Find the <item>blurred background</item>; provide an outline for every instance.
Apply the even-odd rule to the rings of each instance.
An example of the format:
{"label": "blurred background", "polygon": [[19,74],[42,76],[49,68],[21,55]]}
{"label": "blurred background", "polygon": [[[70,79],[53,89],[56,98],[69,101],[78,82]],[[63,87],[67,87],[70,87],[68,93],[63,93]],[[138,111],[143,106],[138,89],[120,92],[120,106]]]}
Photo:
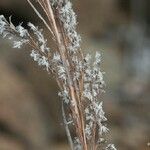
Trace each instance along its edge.
{"label": "blurred background", "polygon": [[[75,10],[78,16],[78,29],[82,37],[82,49],[86,52],[93,54],[97,51],[101,52],[103,57],[102,68],[105,72],[106,92],[102,98],[104,102],[104,109],[108,118],[108,126],[111,130],[111,134],[108,138],[115,144],[118,149],[123,150],[146,150],[150,149],[148,146],[150,141],[150,55],[150,0],[73,0]],[[16,50],[11,48],[11,42],[0,38],[0,150],[69,150],[63,125],[60,106],[60,100],[57,95],[58,89],[55,80],[33,62],[29,56],[28,49]],[[0,0],[0,13],[8,17],[12,14],[12,22],[16,25],[22,21],[26,28],[26,22],[30,21],[42,27],[40,20],[36,16],[25,0]]]}

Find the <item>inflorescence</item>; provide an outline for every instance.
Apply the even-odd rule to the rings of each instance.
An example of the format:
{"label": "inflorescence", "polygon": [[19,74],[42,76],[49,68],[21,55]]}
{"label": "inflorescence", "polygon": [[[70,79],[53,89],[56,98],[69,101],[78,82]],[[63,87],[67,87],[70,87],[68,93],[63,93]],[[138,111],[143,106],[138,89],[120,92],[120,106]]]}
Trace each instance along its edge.
{"label": "inflorescence", "polygon": [[71,126],[75,129],[76,137],[72,137],[69,131],[68,135],[72,144],[72,149],[79,150],[94,150],[99,149],[112,150],[116,150],[115,146],[111,144],[106,145],[107,142],[105,137],[109,130],[106,125],[107,119],[103,110],[103,103],[100,99],[101,94],[104,90],[103,89],[105,83],[103,79],[103,73],[100,68],[101,60],[101,55],[97,51],[93,60],[90,54],[84,55],[83,54],[80,47],[80,43],[81,39],[79,34],[76,31],[77,21],[75,12],[73,11],[71,2],[67,0],[52,0],[48,2],[47,0],[40,0],[36,1],[41,7],[44,11],[49,21],[48,24],[45,20],[36,9],[31,1],[27,0],[39,17],[44,23],[52,34],[55,43],[58,48],[56,50],[52,50],[47,46],[48,41],[44,38],[43,31],[31,23],[27,23],[30,30],[25,29],[21,24],[15,27],[11,21],[11,16],[8,21],[3,15],[0,15],[0,33],[3,38],[7,38],[13,41],[13,48],[22,48],[23,45],[27,45],[31,48],[30,55],[35,61],[46,70],[54,76],[60,88],[58,95],[62,98],[63,104],[70,113],[66,117],[65,125],[69,128]]}

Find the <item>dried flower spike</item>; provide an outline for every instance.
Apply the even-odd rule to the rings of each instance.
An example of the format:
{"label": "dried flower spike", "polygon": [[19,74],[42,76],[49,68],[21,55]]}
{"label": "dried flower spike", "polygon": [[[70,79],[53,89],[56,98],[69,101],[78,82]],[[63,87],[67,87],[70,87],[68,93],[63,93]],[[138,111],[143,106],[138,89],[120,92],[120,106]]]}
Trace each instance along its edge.
{"label": "dried flower spike", "polygon": [[[99,101],[100,96],[103,91],[103,87],[105,84],[103,78],[103,73],[100,68],[101,60],[101,55],[96,51],[94,62],[91,59],[91,54],[84,55],[81,50],[80,45],[81,40],[80,35],[76,32],[76,28],[77,22],[75,12],[73,11],[71,2],[68,0],[38,0],[36,1],[26,0],[33,9],[37,15],[48,29],[49,32],[57,47],[57,49],[52,51],[47,45],[48,41],[45,39],[41,29],[40,29],[31,23],[28,23],[31,32],[25,29],[21,24],[16,27],[13,24],[10,18],[8,22],[3,15],[0,15],[0,33],[3,38],[7,38],[13,40],[13,48],[20,48],[24,45],[29,45],[31,49],[30,56],[37,62],[39,66],[41,66],[54,76],[57,82],[60,89],[59,95],[62,99],[62,110],[63,118],[68,139],[70,146],[72,150],[116,150],[115,146],[111,144],[106,145],[105,135],[110,132],[106,125],[107,119],[103,110],[103,103]],[[74,128],[76,136],[71,135],[69,126],[72,126]],[[38,3],[42,9],[44,13],[40,13],[36,7],[35,3]],[[66,110],[70,109],[70,115],[66,114]],[[45,17],[41,15],[45,13]]]}

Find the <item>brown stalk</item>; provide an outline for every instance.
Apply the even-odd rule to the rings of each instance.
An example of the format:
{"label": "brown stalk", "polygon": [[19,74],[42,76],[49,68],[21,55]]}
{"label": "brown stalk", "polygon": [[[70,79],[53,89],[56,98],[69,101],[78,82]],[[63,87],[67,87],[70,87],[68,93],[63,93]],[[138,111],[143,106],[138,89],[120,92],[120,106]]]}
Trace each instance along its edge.
{"label": "brown stalk", "polygon": [[[81,91],[80,89],[80,85],[79,88],[76,80],[74,81],[73,82],[75,90],[76,99],[77,101],[80,120],[81,127],[82,139],[85,144],[86,145],[87,145],[85,133],[85,127],[84,118],[83,107],[82,100],[80,94],[79,90],[80,91]],[[66,54],[69,61],[70,67],[72,68],[74,67],[72,63],[71,58],[69,56],[67,49],[68,42],[67,41],[67,37],[65,36],[65,32],[63,28],[61,28],[61,24],[59,21],[59,26],[61,29],[61,33],[63,37],[63,41],[66,49]],[[72,69],[72,72],[76,71]]]}
{"label": "brown stalk", "polygon": [[67,67],[68,66],[70,65],[68,64],[67,64],[65,56],[65,50],[64,43],[62,43],[62,40],[65,40],[63,39],[61,40],[62,35],[59,34],[57,25],[55,19],[53,11],[50,4],[49,0],[45,0],[47,4],[50,16],[51,16],[51,19],[55,33],[56,38],[59,46],[61,56],[64,63],[69,80],[68,80],[70,92],[73,103],[74,103],[75,111],[77,119],[78,128],[79,128],[81,133],[83,134],[79,136],[82,137],[83,145],[84,150],[87,150],[87,146],[85,134],[84,130],[84,126],[83,113],[82,111],[80,99],[79,100],[79,107],[81,108],[78,108],[78,105],[76,99],[78,96],[79,95],[75,96],[75,91],[77,91],[77,87],[76,90],[75,90],[73,86],[72,87],[73,81],[71,79],[69,71]]}
{"label": "brown stalk", "polygon": [[[60,54],[62,58],[63,63],[64,61],[64,66],[66,70],[68,76],[67,80],[68,78],[68,83],[70,91],[70,95],[72,100],[72,102],[74,106],[74,113],[76,114],[73,114],[75,118],[77,121],[76,120],[77,126],[77,128],[76,129],[79,135],[79,136],[82,140],[83,142],[82,135],[79,134],[84,132],[83,131],[81,132],[80,132],[82,128],[80,124],[81,124],[79,112],[77,103],[75,94],[75,90],[72,84],[72,80],[68,69],[69,64],[66,62],[66,58],[64,52],[65,52],[65,48],[63,43],[62,42],[61,35],[59,33],[58,27],[57,27],[53,11],[50,4],[49,0],[45,0],[49,11],[49,14],[51,18],[52,24],[56,38],[58,45],[58,49],[59,47]],[[87,150],[86,145],[87,144],[83,144],[86,146],[82,146],[86,148],[84,149]]]}

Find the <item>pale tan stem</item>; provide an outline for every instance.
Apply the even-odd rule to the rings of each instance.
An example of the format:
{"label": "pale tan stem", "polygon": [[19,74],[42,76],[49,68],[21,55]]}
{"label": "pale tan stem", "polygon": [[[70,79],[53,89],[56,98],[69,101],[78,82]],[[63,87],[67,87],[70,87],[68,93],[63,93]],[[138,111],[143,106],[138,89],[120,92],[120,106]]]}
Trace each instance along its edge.
{"label": "pale tan stem", "polygon": [[72,150],[74,150],[74,147],[71,135],[67,122],[66,118],[66,114],[65,113],[63,101],[62,102],[62,113],[65,127],[66,131],[66,132],[68,139],[71,149]]}
{"label": "pale tan stem", "polygon": [[31,2],[32,1],[28,0],[27,1],[30,5],[37,15],[43,22],[47,28],[53,36],[54,38],[54,33],[53,32],[45,20],[34,6]]}

